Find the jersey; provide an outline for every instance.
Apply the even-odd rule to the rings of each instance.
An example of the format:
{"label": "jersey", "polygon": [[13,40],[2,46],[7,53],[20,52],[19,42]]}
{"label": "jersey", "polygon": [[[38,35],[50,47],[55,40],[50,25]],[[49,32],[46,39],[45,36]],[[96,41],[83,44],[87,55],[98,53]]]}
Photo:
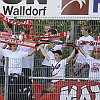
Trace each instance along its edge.
{"label": "jersey", "polygon": [[20,51],[16,50],[15,52],[10,51],[12,50],[4,49],[0,48],[0,54],[1,54],[5,57],[9,57],[9,61],[8,70],[8,74],[9,76],[11,72],[12,73],[21,74],[22,70],[22,59],[28,56],[28,52]]}
{"label": "jersey", "polygon": [[[89,55],[90,55],[90,50],[93,50],[93,46],[90,46],[89,43],[88,43],[86,44],[85,44],[81,46],[84,51]],[[81,63],[87,62],[84,60],[86,59],[83,54],[79,51],[78,56],[76,60],[76,62]],[[85,36],[80,37],[79,41],[88,41],[91,42],[89,41],[94,41],[94,38],[93,37],[89,35],[90,36],[84,37]]]}
{"label": "jersey", "polygon": [[[23,59],[22,60],[22,68],[31,68],[29,69],[33,70],[34,62],[34,54],[31,56],[29,56]],[[19,46],[19,48],[18,48],[20,51],[29,52],[33,50],[34,49],[29,47],[23,46]]]}
{"label": "jersey", "polygon": [[[51,60],[52,67],[53,67],[52,75],[53,79],[54,77],[58,77],[65,78],[65,73],[66,63],[66,59],[68,58],[64,59],[63,59],[58,62],[55,60]],[[59,80],[52,80],[52,82],[57,82]]]}
{"label": "jersey", "polygon": [[54,100],[52,98],[52,94],[48,93],[44,94],[40,99],[41,100]]}
{"label": "jersey", "polygon": [[100,78],[100,60],[97,60],[93,58],[88,55],[87,56],[87,61],[86,59],[87,62],[90,66],[89,75],[89,79],[98,78]]}

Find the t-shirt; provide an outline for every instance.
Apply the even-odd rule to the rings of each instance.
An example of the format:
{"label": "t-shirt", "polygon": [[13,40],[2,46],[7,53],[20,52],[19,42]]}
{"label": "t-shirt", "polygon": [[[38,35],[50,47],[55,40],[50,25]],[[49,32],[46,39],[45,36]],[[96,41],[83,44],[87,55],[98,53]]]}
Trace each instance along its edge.
{"label": "t-shirt", "polygon": [[[61,50],[62,50],[62,45],[58,45],[50,44],[45,44],[44,49],[49,57],[51,58],[49,59],[54,59],[54,55],[52,51]],[[52,66],[51,65],[50,61],[46,60],[48,59],[43,59],[45,60],[42,62],[42,65]]]}
{"label": "t-shirt", "polygon": [[9,58],[8,67],[8,74],[9,76],[11,72],[12,73],[21,74],[22,70],[22,58],[24,58],[28,56],[28,52],[20,51],[16,50],[15,52],[10,51],[12,50],[4,49],[0,48],[0,55],[1,53],[4,57],[8,57]]}
{"label": "t-shirt", "polygon": [[1,93],[0,96],[0,100],[4,100],[4,97]]}
{"label": "t-shirt", "polygon": [[[52,75],[53,78],[57,77],[61,78],[59,77],[64,78],[65,78],[65,73],[66,63],[66,59],[62,59],[62,60],[58,62],[55,60],[50,60],[53,68]],[[52,82],[55,82],[59,80],[57,80],[52,80]]]}
{"label": "t-shirt", "polygon": [[87,56],[87,60],[86,60],[89,65],[90,65],[89,76],[90,79],[96,78],[100,78],[100,60],[97,60],[93,58],[88,55]]}
{"label": "t-shirt", "polygon": [[40,99],[41,100],[53,100],[52,97],[51,93],[47,93],[43,95]]}
{"label": "t-shirt", "polygon": [[[34,62],[34,54],[31,56],[29,56],[23,59],[22,62],[22,68],[31,68],[29,69],[33,70]],[[34,49],[29,47],[23,46],[19,46],[19,50],[26,52],[29,52],[33,50]]]}
{"label": "t-shirt", "polygon": [[[86,44],[85,44],[81,46],[84,51],[89,55],[90,55],[90,50],[93,50],[93,46],[90,46],[89,43],[88,43]],[[76,60],[76,62],[81,63],[87,62],[84,60],[86,59],[84,55],[79,51],[78,56]],[[90,36],[84,37],[85,36],[79,37],[81,38],[77,41],[87,41],[91,42],[89,41],[94,41],[94,38],[93,37],[89,35]]]}

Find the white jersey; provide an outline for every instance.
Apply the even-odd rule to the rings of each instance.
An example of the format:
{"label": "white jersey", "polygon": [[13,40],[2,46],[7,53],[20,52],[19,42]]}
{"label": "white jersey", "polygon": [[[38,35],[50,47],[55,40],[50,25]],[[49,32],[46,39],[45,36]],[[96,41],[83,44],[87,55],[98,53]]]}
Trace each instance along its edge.
{"label": "white jersey", "polygon": [[[62,45],[55,45],[49,44],[45,44],[44,49],[49,57],[51,58],[49,59],[54,59],[54,55],[52,51],[61,50],[62,50]],[[51,65],[50,61],[46,60],[48,59],[43,59],[45,60],[42,62],[42,65],[52,66]]]}
{"label": "white jersey", "polygon": [[[84,45],[82,45],[82,49],[89,55],[90,55],[90,50],[93,50],[93,46],[89,45],[89,43],[88,43]],[[81,63],[87,62],[84,60],[86,59],[83,54],[79,51],[78,56],[76,60],[76,62]],[[90,41],[88,42],[93,41],[94,41],[94,38],[93,37],[89,35],[90,36],[84,37],[85,36],[80,37],[79,41]]]}
{"label": "white jersey", "polygon": [[100,60],[97,60],[93,58],[88,55],[87,56],[87,61],[86,59],[87,63],[90,65],[89,75],[89,79],[93,80],[94,77],[95,79],[98,78],[100,78]]}
{"label": "white jersey", "polygon": [[[29,56],[23,59],[22,62],[22,67],[25,68],[30,68],[33,72],[34,62],[34,54],[31,56]],[[33,50],[34,49],[29,47],[23,46],[19,46],[19,48],[18,49],[25,52],[29,52]]]}
{"label": "white jersey", "polygon": [[[55,78],[56,77],[61,78],[65,78],[65,73],[66,63],[66,59],[64,59],[58,62],[55,60],[50,60],[51,62],[53,71],[52,72],[52,77]],[[59,80],[52,80],[52,82],[57,82]]]}
{"label": "white jersey", "polygon": [[[24,58],[28,56],[28,52],[20,51],[16,50],[15,52],[10,51],[12,50],[4,49],[0,48],[0,55],[1,53],[4,57],[8,57],[9,59],[8,65],[9,63],[8,68],[8,74],[9,76],[11,72],[12,73],[21,74],[22,70],[22,58]],[[5,65],[5,67],[6,67],[6,66]]]}

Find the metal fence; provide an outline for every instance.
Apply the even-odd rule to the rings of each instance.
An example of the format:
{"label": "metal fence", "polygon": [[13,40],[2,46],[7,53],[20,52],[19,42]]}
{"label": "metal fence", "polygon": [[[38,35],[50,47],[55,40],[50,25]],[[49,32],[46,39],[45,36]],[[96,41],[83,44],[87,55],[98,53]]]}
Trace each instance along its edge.
{"label": "metal fence", "polygon": [[[58,76],[52,77],[54,76],[48,77],[42,77],[42,68],[41,64],[42,60],[40,59],[35,59],[35,62],[37,62],[37,64],[35,64],[33,68],[34,68],[33,73],[31,76],[26,76],[26,75],[22,73],[21,74],[13,73],[17,71],[19,68],[20,70],[23,69],[19,66],[18,66],[14,69],[17,69],[12,71],[14,72],[9,74],[11,66],[9,66],[9,63],[17,62],[18,61],[22,59],[11,59],[6,58],[5,63],[5,95],[5,100],[40,100],[41,96],[41,91],[46,89],[45,85],[42,84],[42,80],[51,80],[54,82],[55,90],[54,88],[54,93],[51,93],[50,95],[52,98],[52,100],[74,100],[72,99],[79,100],[85,100],[83,99],[90,100],[99,100],[100,96],[100,81],[99,83],[100,78],[98,77],[95,78],[94,76],[90,78],[88,77],[82,77],[81,72],[82,71],[78,72],[81,74],[78,76],[73,74],[73,69],[74,61],[72,58],[71,61],[66,66],[61,69],[61,70],[65,71],[65,75],[63,71],[60,75],[62,76]],[[94,68],[94,73],[99,71],[97,69],[97,68]],[[23,62],[27,62],[28,64],[28,60],[27,60]],[[59,70],[59,67],[58,69],[54,69],[55,70]],[[17,64],[19,63],[15,63],[13,64]],[[88,74],[90,73],[89,71]],[[43,99],[46,100],[48,99]],[[12,60],[12,62],[10,61]],[[22,63],[21,61],[20,63]],[[52,69],[53,70],[53,66]],[[86,67],[85,69],[87,69]],[[98,67],[99,69],[99,66]],[[85,74],[85,71],[84,72]]]}
{"label": "metal fence", "polygon": [[[10,84],[9,85],[8,68],[8,64],[7,59],[5,60],[6,64],[5,75],[5,100],[8,100],[8,97],[11,98],[13,97],[9,97],[11,91],[8,91],[12,88],[8,88],[13,85],[14,88],[16,85],[17,95],[13,98],[16,98],[16,100],[26,100],[25,98],[29,96],[30,96],[31,93],[32,100],[40,100],[41,91],[46,88],[44,87],[46,86],[41,85],[42,80],[45,79],[50,79],[59,80],[59,81],[55,83],[55,90],[53,94],[52,95],[53,100],[99,100],[100,98],[100,82],[94,81],[89,81],[89,78],[80,77],[82,76],[80,75],[79,77],[75,76],[73,76],[73,72],[72,67],[74,63],[73,58],[66,67],[65,76],[67,77],[63,78],[59,77],[52,78],[54,77],[41,77],[42,73],[42,68],[41,66],[42,60],[41,56],[37,53],[36,53],[34,61],[34,67],[32,72],[31,77],[23,77],[18,80],[20,80],[20,84],[17,85],[12,83]],[[31,20],[33,21],[34,30],[35,34],[39,34],[44,32],[43,29],[44,25],[48,24],[49,25],[53,28],[60,32],[68,30],[71,32],[70,40],[68,41],[72,42],[76,42],[74,41],[81,36],[81,32],[80,30],[82,25],[87,24],[91,26],[91,35],[95,38],[98,34],[100,31],[100,20],[68,20],[64,18],[62,19],[64,20],[56,20],[56,17],[55,20],[36,19]],[[64,50],[63,51],[63,58],[64,58],[69,55],[72,51],[72,49],[68,48]],[[27,29],[27,27],[16,26],[15,29],[16,34],[19,34],[22,30]],[[0,21],[1,27],[0,26],[0,31],[3,31],[4,25],[3,27],[2,21]],[[30,85],[31,83],[27,83],[29,80],[27,79],[32,79],[32,83],[32,87],[30,89]],[[18,19],[17,19],[16,21],[23,21]],[[26,83],[24,83],[25,80]],[[14,31],[14,26],[13,29]],[[31,91],[26,91],[29,90]],[[31,99],[26,99],[29,100]],[[27,60],[26,62],[28,62]],[[16,74],[15,76],[17,76]],[[96,80],[98,80],[97,78]],[[12,89],[14,89],[13,87]],[[63,81],[64,80],[66,81]],[[26,88],[27,87],[29,88]]]}

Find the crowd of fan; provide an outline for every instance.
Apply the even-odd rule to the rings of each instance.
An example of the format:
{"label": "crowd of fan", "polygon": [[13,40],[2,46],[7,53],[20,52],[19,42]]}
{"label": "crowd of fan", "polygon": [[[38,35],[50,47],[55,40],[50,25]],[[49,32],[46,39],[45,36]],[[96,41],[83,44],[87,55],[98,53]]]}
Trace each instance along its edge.
{"label": "crowd of fan", "polygon": [[[51,84],[52,84],[58,81],[62,78],[64,82],[65,74],[65,68],[67,67],[66,64],[68,64],[71,59],[76,55],[76,57],[75,62],[73,66],[69,66],[73,69],[72,77],[76,77],[89,78],[90,80],[94,80],[96,81],[96,78],[100,78],[100,47],[98,46],[92,46],[88,44],[90,43],[82,44],[83,45],[76,44],[79,50],[77,55],[76,53],[75,55],[75,49],[73,49],[72,53],[67,57],[63,59],[62,58],[62,50],[67,47],[60,44],[51,44],[53,43],[48,44],[44,44],[37,46],[37,49],[29,48],[31,47],[20,46],[16,44],[12,44],[8,45],[3,43],[0,43],[0,79],[2,79],[2,83],[0,80],[0,96],[0,100],[4,100],[3,94],[4,88],[1,88],[2,87],[4,87],[4,78],[3,76],[5,75],[5,67],[8,67],[9,84],[8,87],[8,100],[32,100],[32,96],[30,94],[30,99],[29,99],[27,94],[30,92],[31,92],[31,85],[32,83],[30,79],[29,81],[29,76],[32,76],[32,73],[34,65],[34,54],[35,52],[39,52],[44,58],[42,64],[42,76],[40,77],[47,77],[58,78],[57,80],[55,79],[51,80],[46,79],[42,79],[42,85],[47,85],[48,82],[51,87],[50,83]],[[90,26],[86,25],[85,25],[81,27],[81,31],[83,36],[77,41],[89,41],[87,42],[95,41],[93,37],[91,36],[90,35]],[[56,30],[51,28],[50,25],[45,25],[44,28],[45,35],[52,34],[57,34],[57,32]],[[5,27],[4,30],[5,32],[12,33],[11,27],[5,22],[3,22]],[[25,34],[26,34],[30,31],[23,31],[17,38],[20,40],[22,40],[22,35]],[[5,62],[4,58],[5,58],[7,57],[9,58],[8,62],[8,66],[5,66]],[[47,39],[51,41],[56,39],[51,38],[49,39],[50,38]],[[68,38],[66,36],[66,41],[64,42],[68,42]],[[28,43],[28,41],[25,41],[25,43]],[[45,93],[40,96],[42,97]],[[58,41],[60,41],[59,38]],[[99,79],[97,80],[98,82],[99,80]],[[99,42],[99,37],[98,40]]]}

